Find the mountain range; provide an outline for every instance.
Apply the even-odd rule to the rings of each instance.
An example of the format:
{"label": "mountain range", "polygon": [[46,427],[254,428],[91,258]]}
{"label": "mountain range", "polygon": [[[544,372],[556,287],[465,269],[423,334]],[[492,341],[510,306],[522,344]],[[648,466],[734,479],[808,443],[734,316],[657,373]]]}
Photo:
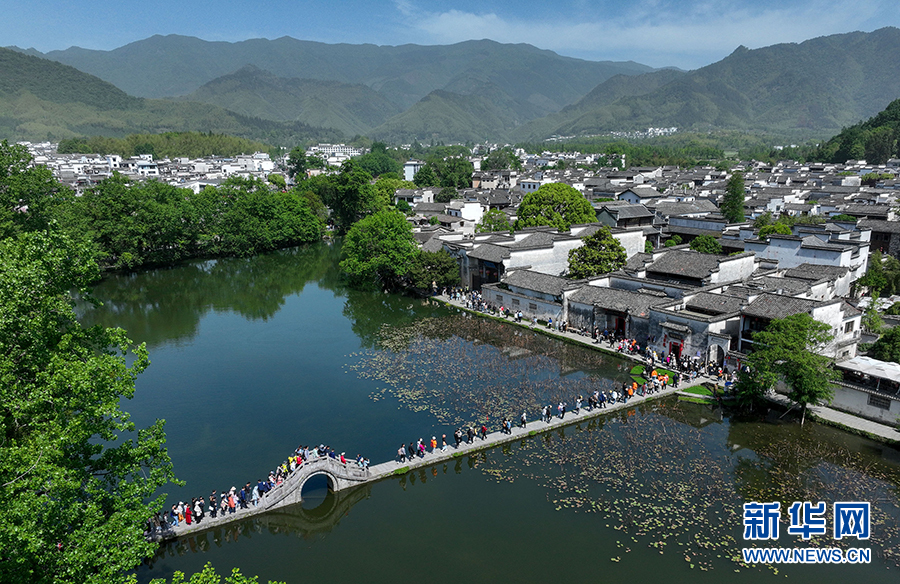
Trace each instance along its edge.
{"label": "mountain range", "polygon": [[886,28],[869,33],[856,32],[749,50],[741,46],[725,59],[693,71],[655,69],[632,62],[594,62],[566,57],[528,45],[473,41],[444,46],[329,45],[285,37],[274,40],[257,39],[235,43],[213,42],[178,35],[156,36],[106,52],[76,48],[44,53],[12,48],[42,61],[28,61],[25,76],[8,63],[10,51],[0,51],[0,137],[36,137],[143,131],[197,129],[227,132],[286,145],[301,136],[351,136],[359,134],[391,142],[424,141],[532,141],[555,135],[585,135],[673,126],[683,130],[733,129],[803,138],[829,136],[843,127],[875,114],[900,95],[900,29]]}

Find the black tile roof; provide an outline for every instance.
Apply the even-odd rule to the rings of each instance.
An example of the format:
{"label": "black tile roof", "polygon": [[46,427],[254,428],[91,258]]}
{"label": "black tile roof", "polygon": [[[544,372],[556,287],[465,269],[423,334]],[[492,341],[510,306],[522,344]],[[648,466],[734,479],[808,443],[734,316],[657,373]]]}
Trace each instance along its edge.
{"label": "black tile roof", "polygon": [[719,262],[727,257],[713,254],[705,254],[694,251],[669,251],[646,268],[648,272],[699,279],[707,278],[714,270],[718,269]]}
{"label": "black tile roof", "polygon": [[770,319],[780,319],[797,314],[804,313],[808,313],[821,304],[819,301],[774,294],[766,293],[759,296],[746,307],[742,311],[744,315]]}
{"label": "black tile roof", "polygon": [[836,278],[844,276],[849,270],[849,268],[840,266],[831,266],[806,263],[789,269],[784,272],[785,277],[816,281],[825,278]]}
{"label": "black tile roof", "polygon": [[633,316],[647,317],[651,306],[671,301],[668,297],[597,286],[585,285],[569,296],[569,301],[596,306],[603,309],[624,312],[629,311]]}
{"label": "black tile roof", "polygon": [[745,302],[742,298],[719,294],[714,294],[706,292],[700,292],[688,299],[685,303],[688,309],[695,308],[711,313],[720,314],[734,313],[739,311]]}
{"label": "black tile roof", "polygon": [[560,296],[567,285],[571,284],[571,281],[565,278],[551,275],[529,270],[515,270],[509,272],[503,280],[504,283],[511,287],[515,287],[540,293],[556,296]]}

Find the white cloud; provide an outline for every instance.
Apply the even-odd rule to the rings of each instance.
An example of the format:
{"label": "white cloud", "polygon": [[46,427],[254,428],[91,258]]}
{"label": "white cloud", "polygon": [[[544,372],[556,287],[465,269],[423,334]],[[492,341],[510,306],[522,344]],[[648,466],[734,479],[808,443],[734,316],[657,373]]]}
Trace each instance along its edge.
{"label": "white cloud", "polygon": [[[720,59],[740,45],[756,48],[784,42],[798,42],[814,37],[856,30],[881,12],[885,5],[882,0],[860,0],[850,3],[834,0],[812,0],[799,4],[766,7],[760,4],[736,6],[727,0],[712,0],[679,7],[676,11],[662,0],[650,0],[631,5],[626,12],[605,12],[602,8],[589,11],[572,10],[581,20],[573,22],[563,18],[549,19],[543,16],[530,21],[526,16],[507,17],[494,12],[476,13],[453,9],[439,13],[419,11],[410,0],[395,0],[408,25],[431,45],[486,38],[506,43],[527,43],[564,54],[594,59],[632,59],[656,66],[674,65],[686,68],[695,68]],[[558,13],[567,14],[562,6]]]}

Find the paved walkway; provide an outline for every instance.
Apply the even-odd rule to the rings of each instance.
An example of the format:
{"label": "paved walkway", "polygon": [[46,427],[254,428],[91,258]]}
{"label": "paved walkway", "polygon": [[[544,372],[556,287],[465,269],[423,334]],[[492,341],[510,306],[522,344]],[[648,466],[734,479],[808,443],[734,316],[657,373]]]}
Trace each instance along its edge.
{"label": "paved walkway", "polygon": [[[895,445],[900,445],[900,432],[896,428],[824,406],[810,406],[807,411],[807,417],[824,424],[834,426],[849,432],[866,436],[872,439]],[[771,401],[775,402],[789,409],[794,404],[785,396],[777,393],[766,397]]]}
{"label": "paved walkway", "polygon": [[[371,466],[366,480],[356,483],[353,487],[381,480],[390,476],[406,473],[419,468],[458,458],[500,445],[520,440],[631,407],[675,393],[675,388],[670,388],[652,395],[642,396],[636,395],[624,403],[611,404],[604,408],[594,408],[591,412],[583,407],[577,415],[572,411],[567,412],[562,419],[556,415],[549,421],[536,421],[528,422],[525,427],[514,426],[509,434],[497,431],[490,433],[483,439],[479,437],[474,438],[472,443],[463,442],[457,447],[450,445],[443,451],[439,448],[434,451],[429,451],[422,457],[417,456],[402,463],[395,460]],[[270,510],[261,500],[260,506],[246,509],[237,509],[234,514],[219,515],[216,519],[208,516],[199,523],[182,524],[167,532],[160,535],[159,539],[167,540],[218,527],[231,522],[255,516]],[[355,462],[346,463],[355,467]]]}
{"label": "paved walkway", "polygon": [[[824,406],[811,406],[806,413],[816,421],[841,428],[847,431],[867,436],[873,439],[893,444],[900,444],[900,432],[896,428]],[[466,308],[464,302],[450,300],[447,296],[440,295],[431,298],[476,315],[498,319],[512,325],[521,327],[551,336],[582,344],[593,349],[602,351],[643,364],[645,360],[637,356],[617,352],[606,343],[595,344],[591,338],[573,333],[565,333],[539,325],[534,327],[527,322],[518,323],[513,319],[494,316]],[[715,379],[701,374],[694,381],[683,382],[682,387],[707,383],[717,384]],[[776,394],[771,400],[785,407],[791,407],[792,403],[784,395]]]}

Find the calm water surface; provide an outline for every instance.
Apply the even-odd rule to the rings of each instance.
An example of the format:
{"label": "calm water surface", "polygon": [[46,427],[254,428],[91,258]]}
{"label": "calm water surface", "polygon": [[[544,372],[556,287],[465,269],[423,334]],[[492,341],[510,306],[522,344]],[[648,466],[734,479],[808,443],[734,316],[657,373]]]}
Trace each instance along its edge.
{"label": "calm water surface", "polygon": [[[804,428],[778,421],[778,412],[742,420],[708,406],[667,400],[338,495],[313,484],[304,505],[169,544],[137,574],[142,582],[179,571],[194,572],[210,561],[222,573],[236,567],[263,580],[394,582],[405,576],[428,582],[559,579],[596,581],[745,582],[788,580],[821,584],[863,578],[871,582],[896,582],[900,574],[900,452],[813,423]],[[136,397],[123,405],[139,427],[164,417],[176,474],[187,486],[168,488],[170,503],[260,479],[299,445],[328,444],[352,457],[361,452],[375,463],[391,459],[400,443],[452,432],[461,423],[519,415],[524,406],[534,418],[537,406],[626,380],[630,363],[486,320],[468,317],[432,302],[385,294],[348,291],[340,283],[336,265],[339,249],[325,244],[243,260],[198,261],[174,268],[106,279],[94,290],[105,306],[83,312],[84,322],[125,327],[136,342],[147,342],[152,364],[139,379]],[[866,566],[816,566],[746,567],[733,560],[743,546],[740,507],[744,501],[855,500],[873,501],[873,529],[873,563]],[[796,547],[803,541],[783,534],[777,546]],[[833,546],[829,537],[811,545]]]}

